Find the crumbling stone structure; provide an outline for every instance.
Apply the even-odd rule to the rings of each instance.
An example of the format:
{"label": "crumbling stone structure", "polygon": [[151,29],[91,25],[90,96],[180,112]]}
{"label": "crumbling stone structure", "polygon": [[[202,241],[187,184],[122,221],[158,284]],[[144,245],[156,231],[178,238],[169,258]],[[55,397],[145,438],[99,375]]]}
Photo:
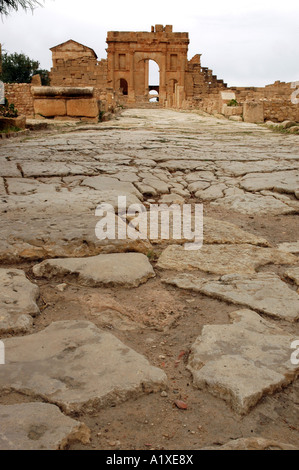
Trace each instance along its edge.
{"label": "crumbling stone structure", "polygon": [[[107,58],[99,61],[94,50],[71,39],[63,43],[51,48],[53,63],[50,75],[51,85],[57,92],[57,87],[65,90],[64,100],[59,94],[54,98],[52,92],[44,90],[43,97],[33,94],[29,84],[25,86],[13,84],[7,87],[7,92],[10,96],[11,101],[27,115],[33,114],[66,119],[70,117],[95,121],[101,113],[114,110],[117,105],[133,107],[158,106],[180,109],[199,109],[211,114],[220,113],[231,119],[252,122],[261,122],[268,120],[279,122],[289,119],[299,122],[299,105],[291,98],[294,91],[291,83],[276,82],[265,87],[229,87],[209,69],[201,66],[201,53],[188,60],[189,35],[185,32],[173,32],[173,26],[156,25],[151,27],[151,32],[128,32],[110,31],[107,35]],[[67,88],[78,89],[93,89],[90,103],[86,96],[79,101],[79,95],[75,97],[76,111],[72,110]],[[159,67],[160,76],[159,83],[149,85],[149,63],[152,59]],[[158,102],[153,104],[149,101],[153,90],[157,93]],[[236,101],[237,106],[229,106],[229,95]],[[58,110],[58,114],[52,115]]]}
{"label": "crumbling stone structure", "polygon": [[[218,80],[211,70],[201,67],[200,60],[200,55],[196,55],[190,62],[187,57],[189,41],[189,34],[185,32],[181,33],[173,32],[172,25],[156,25],[151,28],[151,32],[123,32],[113,31],[107,33],[107,60],[98,61],[95,52],[90,48],[71,40],[52,48],[53,67],[51,71],[51,86],[94,86],[98,98],[103,101],[113,101],[116,95],[119,104],[131,106],[140,106],[149,105],[150,93],[153,89],[157,92],[160,106],[175,107],[196,108],[203,101],[207,94],[217,93],[226,87],[222,80]],[[149,86],[149,63],[150,59],[158,63],[160,74],[160,83]]]}
{"label": "crumbling stone structure", "polygon": [[108,32],[107,41],[108,47],[107,51],[108,57],[108,85],[115,90],[127,97],[128,103],[135,103],[140,104],[149,102],[149,93],[151,90],[149,87],[149,60],[153,60],[158,64],[160,72],[160,83],[153,88],[158,92],[160,105],[165,106],[167,103],[172,104],[176,86],[184,90],[187,64],[187,56],[189,40],[188,33],[174,33],[171,26],[155,25],[150,32]]}

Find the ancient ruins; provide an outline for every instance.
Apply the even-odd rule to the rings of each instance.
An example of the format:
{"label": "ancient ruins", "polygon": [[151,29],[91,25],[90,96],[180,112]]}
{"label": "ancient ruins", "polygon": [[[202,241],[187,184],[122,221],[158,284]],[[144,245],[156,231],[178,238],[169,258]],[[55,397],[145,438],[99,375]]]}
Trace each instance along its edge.
{"label": "ancient ruins", "polygon": [[[30,116],[54,117],[58,119],[82,119],[92,121],[98,120],[99,114],[119,106],[140,108],[157,106],[169,108],[190,110],[194,109],[206,111],[211,114],[220,114],[247,122],[263,122],[269,120],[275,122],[282,122],[287,119],[299,122],[298,105],[292,102],[291,96],[294,91],[291,83],[282,83],[278,81],[265,87],[229,87],[209,69],[201,66],[201,53],[188,60],[189,33],[185,32],[173,32],[173,25],[154,25],[149,32],[128,32],[110,31],[107,35],[107,58],[99,60],[94,50],[71,39],[61,44],[51,48],[53,64],[50,75],[51,87],[38,87],[38,79],[31,84],[6,84],[6,97],[16,104],[21,113]],[[149,61],[154,61],[159,67],[160,82],[153,85],[149,83]],[[151,91],[156,91],[157,103],[150,103]],[[239,106],[227,106],[234,99]]]}

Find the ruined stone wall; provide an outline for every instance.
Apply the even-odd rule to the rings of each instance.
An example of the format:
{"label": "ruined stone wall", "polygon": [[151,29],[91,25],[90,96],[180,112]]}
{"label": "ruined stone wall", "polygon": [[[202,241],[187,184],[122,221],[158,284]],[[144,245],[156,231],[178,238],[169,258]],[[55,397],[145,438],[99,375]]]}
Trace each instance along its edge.
{"label": "ruined stone wall", "polygon": [[33,117],[34,113],[33,101],[33,97],[31,91],[31,84],[25,84],[13,83],[9,84],[5,83],[5,95],[9,103],[13,103],[18,110],[19,115],[24,115],[28,117]]}
{"label": "ruined stone wall", "polygon": [[81,58],[69,59],[58,59],[52,69],[50,74],[51,86],[70,86],[74,87],[79,86],[92,86],[99,90],[105,90],[107,87],[107,60],[98,61],[94,58],[90,57],[79,57]]}
{"label": "ruined stone wall", "polygon": [[266,121],[269,120],[276,122],[281,122],[285,120],[291,120],[299,122],[299,105],[292,103],[291,96],[294,90],[291,86],[291,83],[280,82],[278,81],[273,84],[268,85],[264,87],[235,87],[229,88],[235,92],[237,101],[242,104],[247,101],[263,102],[264,108],[264,117]]}
{"label": "ruined stone wall", "polygon": [[111,101],[111,97],[106,96],[111,92],[107,88],[107,60],[105,59],[98,61],[97,56],[93,50],[73,40],[70,40],[65,43],[57,46],[51,49],[52,55],[53,67],[51,68],[50,77],[51,86],[74,87],[94,87],[95,92],[94,96],[98,99],[104,102]]}
{"label": "ruined stone wall", "polygon": [[219,92],[227,89],[227,85],[215,75],[213,74],[212,70],[205,67],[201,67],[201,55],[197,54],[189,61],[186,73],[185,89],[186,93],[186,102],[183,106],[190,109],[200,109],[209,113],[220,112],[221,104],[219,97]]}

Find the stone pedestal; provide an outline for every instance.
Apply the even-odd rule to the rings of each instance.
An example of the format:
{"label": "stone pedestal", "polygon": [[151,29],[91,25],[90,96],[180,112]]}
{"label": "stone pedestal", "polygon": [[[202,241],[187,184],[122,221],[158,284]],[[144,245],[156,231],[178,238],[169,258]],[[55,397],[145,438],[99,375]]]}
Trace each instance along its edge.
{"label": "stone pedestal", "polygon": [[264,106],[262,102],[245,102],[243,108],[243,117],[245,122],[256,123],[263,123],[264,121]]}

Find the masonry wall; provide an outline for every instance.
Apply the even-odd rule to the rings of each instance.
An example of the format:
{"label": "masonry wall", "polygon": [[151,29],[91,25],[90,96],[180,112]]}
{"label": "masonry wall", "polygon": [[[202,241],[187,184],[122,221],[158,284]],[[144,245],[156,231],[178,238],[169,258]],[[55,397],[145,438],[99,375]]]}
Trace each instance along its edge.
{"label": "masonry wall", "polygon": [[5,83],[5,95],[9,103],[13,103],[18,110],[19,115],[24,115],[28,117],[33,117],[34,115],[33,98],[31,92],[31,84],[25,84],[13,83],[9,84]]}
{"label": "masonry wall", "polygon": [[212,70],[201,66],[201,55],[197,54],[188,62],[187,66],[185,84],[185,100],[183,107],[187,109],[200,109],[209,113],[220,112],[221,105],[220,98],[220,92],[227,89],[227,85],[215,75],[214,75]]}
{"label": "masonry wall", "polygon": [[281,122],[285,120],[292,120],[299,123],[299,108],[298,104],[292,104],[291,96],[294,90],[291,86],[291,83],[287,83],[278,81],[273,84],[268,85],[264,87],[233,87],[229,89],[235,92],[237,101],[242,104],[246,101],[250,101],[263,102],[264,108],[264,115],[265,121],[270,120],[276,122]]}
{"label": "masonry wall", "polygon": [[106,90],[107,84],[107,60],[98,61],[92,57],[79,57],[81,58],[57,59],[51,71],[50,76],[51,86],[70,86],[79,87],[92,86],[98,90],[98,95]]}

